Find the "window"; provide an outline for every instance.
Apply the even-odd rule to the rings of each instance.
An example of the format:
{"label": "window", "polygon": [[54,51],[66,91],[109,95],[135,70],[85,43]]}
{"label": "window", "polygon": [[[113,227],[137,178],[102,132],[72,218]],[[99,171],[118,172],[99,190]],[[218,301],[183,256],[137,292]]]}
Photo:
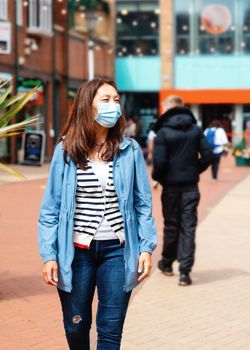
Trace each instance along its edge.
{"label": "window", "polygon": [[235,14],[234,7],[235,0],[221,0],[216,3],[212,0],[198,0],[197,2],[198,24],[198,40],[196,49],[198,53],[213,55],[214,54],[229,54],[235,52],[236,24],[236,18]]}
{"label": "window", "polygon": [[52,30],[52,0],[29,0],[28,14],[29,16],[29,28],[30,30],[46,32],[51,32]]}
{"label": "window", "polygon": [[176,53],[180,55],[194,54],[215,55],[224,55],[246,53],[250,53],[250,5],[249,0],[221,0],[217,1],[211,0],[191,0],[187,1],[179,0],[175,0],[174,4],[175,18],[176,48]]}
{"label": "window", "polygon": [[40,27],[39,26],[39,21],[38,4],[38,0],[29,0],[28,12],[28,16],[29,20],[28,19],[29,28],[31,29]]}
{"label": "window", "polygon": [[243,9],[242,28],[243,32],[242,33],[242,39],[240,43],[241,48],[244,53],[250,53],[250,4],[248,0],[243,0]]}
{"label": "window", "polygon": [[8,1],[6,0],[0,0],[0,20],[6,20],[7,22],[8,18]]}
{"label": "window", "polygon": [[23,24],[23,4],[22,0],[16,0],[16,22],[18,26],[22,26]]}
{"label": "window", "polygon": [[178,1],[177,1],[175,9],[176,17],[176,22],[175,20],[176,28],[176,47],[178,54],[184,55],[190,52],[190,21],[189,10],[189,6],[188,2]]}
{"label": "window", "polygon": [[159,54],[159,1],[118,1],[117,4],[117,56],[129,56],[133,55],[138,56],[143,56],[145,55],[150,56]]}
{"label": "window", "polygon": [[50,32],[52,31],[52,7],[51,0],[40,0],[40,28],[45,31]]}

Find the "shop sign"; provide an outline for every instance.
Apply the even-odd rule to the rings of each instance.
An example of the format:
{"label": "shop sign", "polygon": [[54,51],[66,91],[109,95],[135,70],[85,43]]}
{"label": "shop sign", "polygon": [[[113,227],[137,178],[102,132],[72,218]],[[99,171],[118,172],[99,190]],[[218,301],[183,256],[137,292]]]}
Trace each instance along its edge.
{"label": "shop sign", "polygon": [[45,141],[45,134],[43,131],[39,132],[29,131],[31,132],[27,131],[23,134],[22,139],[22,149],[23,159],[22,164],[31,165],[42,165],[44,161]]}
{"label": "shop sign", "polygon": [[40,79],[31,79],[23,78],[19,77],[18,80],[18,88],[21,92],[28,91],[29,91],[38,86],[39,86],[39,91],[43,91],[43,81]]}
{"label": "shop sign", "polygon": [[44,95],[44,89],[42,80],[38,79],[28,79],[19,77],[17,80],[17,89],[18,93],[22,92],[26,92],[30,91],[36,87],[39,86],[38,90],[34,94],[30,99],[31,103],[32,101],[37,105],[43,105]]}
{"label": "shop sign", "polygon": [[0,54],[10,54],[11,52],[11,24],[10,22],[6,22],[0,21]]}

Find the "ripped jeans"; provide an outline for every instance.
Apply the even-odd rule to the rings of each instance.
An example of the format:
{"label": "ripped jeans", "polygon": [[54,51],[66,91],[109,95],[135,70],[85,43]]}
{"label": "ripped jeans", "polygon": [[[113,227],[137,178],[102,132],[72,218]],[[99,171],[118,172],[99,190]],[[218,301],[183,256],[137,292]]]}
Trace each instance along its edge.
{"label": "ripped jeans", "polygon": [[124,285],[125,271],[124,260],[123,256],[124,246],[120,244],[119,240],[115,240],[97,241],[93,240],[89,250],[76,247],[74,259],[72,264],[73,274],[73,288],[71,293],[66,292],[58,289],[59,294],[62,306],[64,325],[66,336],[70,350],[90,350],[90,344],[89,334],[92,321],[92,303],[95,289],[97,286],[98,298],[98,307],[96,319],[97,333],[97,350],[119,350],[122,336],[122,331],[131,292],[127,293],[123,290]]}

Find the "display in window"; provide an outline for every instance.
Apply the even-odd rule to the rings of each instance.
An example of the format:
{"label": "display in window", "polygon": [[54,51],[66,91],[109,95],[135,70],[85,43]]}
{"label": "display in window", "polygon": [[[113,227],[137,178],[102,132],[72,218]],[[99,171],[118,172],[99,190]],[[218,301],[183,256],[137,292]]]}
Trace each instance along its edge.
{"label": "display in window", "polygon": [[224,33],[229,29],[232,22],[232,18],[231,13],[228,7],[220,4],[211,4],[213,5],[206,6],[201,15],[201,21],[202,25],[207,32],[211,34],[216,35]]}

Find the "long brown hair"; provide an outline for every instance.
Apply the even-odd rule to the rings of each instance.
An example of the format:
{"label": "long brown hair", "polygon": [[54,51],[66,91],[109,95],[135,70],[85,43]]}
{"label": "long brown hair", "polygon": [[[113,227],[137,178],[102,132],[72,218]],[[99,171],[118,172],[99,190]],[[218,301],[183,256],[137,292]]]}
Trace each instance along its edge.
{"label": "long brown hair", "polygon": [[[82,169],[86,168],[88,156],[94,148],[98,142],[96,132],[96,123],[93,117],[93,100],[98,90],[102,85],[107,84],[111,85],[117,90],[116,84],[113,80],[103,79],[94,79],[81,85],[76,95],[67,123],[59,137],[58,142],[63,141],[64,157],[65,162],[67,162],[67,155],[73,160],[75,164],[79,165]],[[125,127],[125,116],[122,115],[114,127],[109,129],[106,145],[107,145],[101,157],[105,161],[110,161],[119,151],[119,145],[121,141]]]}

